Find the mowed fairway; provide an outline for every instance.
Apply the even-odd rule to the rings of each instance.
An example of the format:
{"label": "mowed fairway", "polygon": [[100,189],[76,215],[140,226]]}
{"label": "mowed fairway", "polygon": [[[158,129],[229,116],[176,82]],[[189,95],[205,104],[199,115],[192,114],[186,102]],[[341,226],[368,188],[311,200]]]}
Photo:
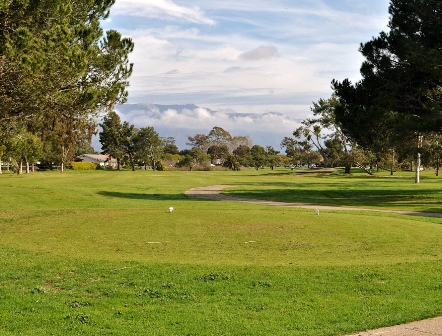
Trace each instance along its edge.
{"label": "mowed fairway", "polygon": [[270,206],[237,202],[194,199],[183,194],[190,188],[220,184],[236,186],[225,190],[229,195],[288,202],[367,208],[442,212],[442,180],[429,173],[415,186],[412,175],[399,173],[393,178],[382,176],[371,177],[358,173],[345,177],[338,173],[297,173],[293,170],[258,170],[200,172],[104,171],[56,173],[44,172],[20,176],[5,174],[0,176],[0,335],[336,335],[442,315],[442,218],[435,218],[363,211],[322,210],[319,216],[309,209]]}

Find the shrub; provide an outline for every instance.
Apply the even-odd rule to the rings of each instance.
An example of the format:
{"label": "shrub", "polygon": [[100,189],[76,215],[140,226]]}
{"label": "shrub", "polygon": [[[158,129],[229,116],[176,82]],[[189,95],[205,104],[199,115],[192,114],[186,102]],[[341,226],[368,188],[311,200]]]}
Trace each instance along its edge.
{"label": "shrub", "polygon": [[71,165],[73,170],[94,170],[98,169],[99,165],[95,163],[89,162],[72,162]]}
{"label": "shrub", "polygon": [[165,171],[166,169],[166,165],[161,161],[157,161],[156,164],[156,170],[159,171]]}

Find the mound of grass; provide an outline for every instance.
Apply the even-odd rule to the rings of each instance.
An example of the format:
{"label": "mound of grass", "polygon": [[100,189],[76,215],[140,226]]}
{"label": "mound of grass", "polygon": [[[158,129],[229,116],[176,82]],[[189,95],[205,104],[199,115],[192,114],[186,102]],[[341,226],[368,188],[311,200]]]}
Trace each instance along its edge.
{"label": "mound of grass", "polygon": [[[0,268],[0,334],[5,335],[300,335],[337,335],[430,317],[442,314],[440,303],[442,284],[442,219],[363,212],[322,211],[318,217],[311,210],[273,207],[229,201],[213,201],[188,198],[182,192],[193,187],[217,184],[238,185],[231,193],[263,198],[271,194],[278,201],[287,197],[275,191],[303,187],[302,192],[327,190],[330,200],[337,202],[344,188],[353,188],[352,184],[364,183],[367,190],[388,190],[392,197],[408,198],[402,189],[415,188],[411,178],[369,178],[356,174],[350,177],[318,174],[293,175],[291,171],[250,170],[238,172],[122,172],[102,171],[34,174],[26,176],[0,175]],[[415,210],[424,209],[429,198],[438,192],[435,178],[427,177],[419,187],[425,197],[411,201]],[[174,207],[174,213],[167,212],[170,206]],[[373,201],[366,206],[377,207]]]}

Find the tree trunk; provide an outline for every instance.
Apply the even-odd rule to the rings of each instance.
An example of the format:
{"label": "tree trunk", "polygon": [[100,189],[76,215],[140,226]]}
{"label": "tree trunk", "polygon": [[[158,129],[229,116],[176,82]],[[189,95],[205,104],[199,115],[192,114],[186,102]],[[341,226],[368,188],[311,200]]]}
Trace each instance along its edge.
{"label": "tree trunk", "polygon": [[391,166],[390,175],[393,176],[394,172],[395,155],[395,150],[393,148],[392,153],[392,159]]}
{"label": "tree trunk", "polygon": [[[370,175],[373,175],[372,170],[372,166],[368,169],[363,165],[356,161],[355,160],[354,164],[365,172]],[[379,168],[378,169],[379,171]]]}
{"label": "tree trunk", "polygon": [[421,158],[420,147],[421,149],[423,138],[423,136],[419,135],[418,138],[418,151],[416,161],[415,183],[417,184],[420,183],[420,174]]}
{"label": "tree trunk", "polygon": [[132,155],[133,154],[129,154],[129,161],[133,172],[134,170],[135,172],[135,168],[134,159]]}
{"label": "tree trunk", "polygon": [[420,164],[421,156],[419,152],[417,155],[416,164],[415,179],[415,183],[418,184],[420,183]]}
{"label": "tree trunk", "polygon": [[156,170],[156,161],[155,156],[154,154],[152,145],[151,144],[149,149],[150,155],[150,159],[152,163],[152,168],[155,172]]}
{"label": "tree trunk", "polygon": [[62,145],[61,148],[61,164],[60,169],[61,167],[61,173],[64,173],[64,163],[67,156],[67,154],[68,150],[66,150],[64,145]]}
{"label": "tree trunk", "polygon": [[30,172],[30,167],[29,162],[30,161],[26,160],[26,174],[29,174]]}
{"label": "tree trunk", "polygon": [[[436,161],[436,174],[437,178],[439,175],[440,161],[439,157]],[[1,170],[0,172],[1,174]]]}
{"label": "tree trunk", "polygon": [[0,157],[0,174],[2,174],[2,161]]}
{"label": "tree trunk", "polygon": [[23,163],[21,158],[18,162],[18,166],[17,173],[19,175],[23,173]]}

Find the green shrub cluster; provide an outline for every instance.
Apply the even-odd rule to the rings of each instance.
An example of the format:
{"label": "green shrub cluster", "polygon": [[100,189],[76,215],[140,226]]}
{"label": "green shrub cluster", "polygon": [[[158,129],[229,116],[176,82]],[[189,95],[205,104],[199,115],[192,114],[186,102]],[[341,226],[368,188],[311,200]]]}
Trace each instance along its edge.
{"label": "green shrub cluster", "polygon": [[156,164],[156,170],[159,171],[165,171],[166,169],[166,165],[161,161],[157,161]]}
{"label": "green shrub cluster", "polygon": [[98,164],[91,162],[72,162],[71,165],[73,170],[95,170],[99,169],[100,166]]}

